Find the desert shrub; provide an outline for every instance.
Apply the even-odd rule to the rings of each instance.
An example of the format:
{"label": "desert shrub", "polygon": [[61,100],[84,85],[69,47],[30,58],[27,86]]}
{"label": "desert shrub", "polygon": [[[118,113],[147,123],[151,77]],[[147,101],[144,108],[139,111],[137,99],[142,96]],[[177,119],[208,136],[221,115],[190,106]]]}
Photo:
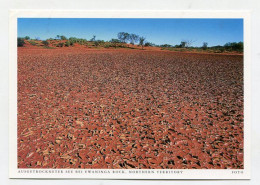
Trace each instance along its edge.
{"label": "desert shrub", "polygon": [[224,48],[219,48],[219,50],[222,54],[225,50]]}
{"label": "desert shrub", "polygon": [[19,47],[23,47],[25,43],[24,39],[22,38],[18,38],[17,41],[17,46]]}
{"label": "desert shrub", "polygon": [[121,42],[117,39],[111,39],[110,42],[112,45],[112,46],[116,48],[119,44]]}
{"label": "desert shrub", "polygon": [[160,47],[166,47],[164,48],[172,47],[172,45],[166,44],[162,44],[164,45],[160,45]]}
{"label": "desert shrub", "polygon": [[70,45],[70,41],[66,41],[65,44],[66,47],[69,47]]}
{"label": "desert shrub", "polygon": [[47,41],[42,41],[42,44],[45,46],[49,46],[49,42]]}
{"label": "desert shrub", "polygon": [[37,45],[37,42],[33,41],[35,40],[32,40],[28,41],[30,44],[34,46]]}
{"label": "desert shrub", "polygon": [[104,47],[105,48],[109,48],[111,46],[109,44],[105,44]]}
{"label": "desert shrub", "polygon": [[59,47],[63,47],[64,45],[64,43],[59,43],[55,46]]}
{"label": "desert shrub", "polygon": [[104,44],[104,40],[97,40],[95,41],[94,42],[95,47],[96,46],[100,46]]}

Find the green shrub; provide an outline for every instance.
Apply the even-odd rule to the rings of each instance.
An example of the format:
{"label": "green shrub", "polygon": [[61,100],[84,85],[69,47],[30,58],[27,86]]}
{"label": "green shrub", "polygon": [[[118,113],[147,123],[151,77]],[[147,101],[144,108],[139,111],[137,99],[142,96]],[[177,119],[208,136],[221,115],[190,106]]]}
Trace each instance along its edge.
{"label": "green shrub", "polygon": [[42,44],[45,46],[49,46],[49,42],[47,41],[42,41]]}
{"label": "green shrub", "polygon": [[150,46],[154,46],[154,44],[150,42],[147,42],[143,45],[146,47]]}
{"label": "green shrub", "polygon": [[66,41],[65,44],[66,47],[69,47],[70,46],[70,42],[68,41]]}
{"label": "green shrub", "polygon": [[96,40],[95,42],[94,40],[94,45],[97,46],[105,45],[104,44],[104,40]]}
{"label": "green shrub", "polygon": [[55,46],[59,47],[63,47],[64,45],[64,43],[59,43]]}
{"label": "green shrub", "polygon": [[18,38],[17,41],[17,46],[19,47],[23,47],[25,43],[24,39],[22,38]]}
{"label": "green shrub", "polygon": [[218,49],[221,51],[219,52],[224,52],[226,50],[223,48]]}
{"label": "green shrub", "polygon": [[31,40],[27,42],[31,43],[30,44],[34,46],[38,44],[34,41],[32,40]]}
{"label": "green shrub", "polygon": [[243,52],[243,42],[237,42],[239,43],[235,42],[229,42],[224,45],[225,50],[230,51],[234,51]]}

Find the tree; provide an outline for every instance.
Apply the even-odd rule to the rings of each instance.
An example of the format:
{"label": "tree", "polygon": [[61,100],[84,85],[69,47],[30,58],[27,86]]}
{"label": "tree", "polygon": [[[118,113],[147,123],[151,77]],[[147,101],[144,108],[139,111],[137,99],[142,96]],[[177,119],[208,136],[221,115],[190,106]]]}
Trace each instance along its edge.
{"label": "tree", "polygon": [[66,37],[62,35],[61,37],[60,35],[60,39],[63,40],[67,40],[67,38]]}
{"label": "tree", "polygon": [[135,34],[130,34],[129,36],[129,40],[132,45],[134,45],[137,41],[138,43],[139,37],[139,36]]}
{"label": "tree", "polygon": [[180,46],[182,48],[191,47],[191,45],[196,41],[190,40],[182,40]]}
{"label": "tree", "polygon": [[139,37],[139,45],[143,46],[142,47],[142,51],[143,50],[144,42],[145,42],[145,38],[143,37]]}
{"label": "tree", "polygon": [[19,47],[23,47],[25,43],[24,39],[19,37],[17,39],[17,46]]}
{"label": "tree", "polygon": [[225,44],[224,47],[226,49],[230,51],[237,51],[242,52],[243,50],[243,42],[237,42],[239,43],[235,42],[231,42],[233,43],[229,42]]}
{"label": "tree", "polygon": [[94,42],[96,40],[96,36],[94,34],[93,37],[89,40],[92,42]]}
{"label": "tree", "polygon": [[180,45],[181,48],[185,48],[187,44],[185,41],[182,41]]}
{"label": "tree", "polygon": [[153,46],[156,45],[150,42],[145,42],[144,46],[146,47],[149,46]]}
{"label": "tree", "polygon": [[25,36],[24,39],[26,40],[30,40],[30,37],[29,36]]}
{"label": "tree", "polygon": [[119,32],[117,35],[118,39],[123,43],[126,43],[129,39],[130,34],[125,32]]}
{"label": "tree", "polygon": [[55,37],[59,40],[60,39],[60,35],[58,35]]}
{"label": "tree", "polygon": [[203,42],[202,48],[204,49],[202,50],[206,50],[208,46],[208,43],[207,42]]}

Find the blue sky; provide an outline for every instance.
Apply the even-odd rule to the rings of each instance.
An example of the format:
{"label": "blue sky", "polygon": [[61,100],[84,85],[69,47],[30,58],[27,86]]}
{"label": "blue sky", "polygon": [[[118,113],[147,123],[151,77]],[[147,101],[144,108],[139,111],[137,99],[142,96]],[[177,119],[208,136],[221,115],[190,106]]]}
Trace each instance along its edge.
{"label": "blue sky", "polygon": [[43,40],[52,37],[53,39],[57,35],[64,35],[67,37],[73,37],[84,38],[88,40],[92,38],[93,35],[96,35],[96,39],[105,40],[109,40],[112,38],[117,38],[117,32],[123,32],[133,33],[145,37],[147,41],[157,44],[169,44],[174,45],[179,44],[183,40],[194,40],[193,46],[202,46],[202,42],[208,42],[208,46],[223,45],[228,42],[238,42],[243,41],[243,19],[119,19],[103,18],[101,19],[85,18],[18,18],[18,37],[30,36],[33,39],[37,37]]}

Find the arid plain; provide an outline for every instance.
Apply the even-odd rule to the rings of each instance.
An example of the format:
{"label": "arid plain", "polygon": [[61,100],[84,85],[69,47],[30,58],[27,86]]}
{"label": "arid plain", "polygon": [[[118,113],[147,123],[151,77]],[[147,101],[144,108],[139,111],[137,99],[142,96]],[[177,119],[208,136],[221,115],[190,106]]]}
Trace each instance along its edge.
{"label": "arid plain", "polygon": [[73,168],[118,169],[123,168],[150,169],[240,169],[244,168],[243,157],[243,131],[244,127],[243,102],[243,55],[217,54],[208,54],[132,49],[106,49],[68,48],[45,49],[34,47],[20,47],[18,51],[18,168]]}

